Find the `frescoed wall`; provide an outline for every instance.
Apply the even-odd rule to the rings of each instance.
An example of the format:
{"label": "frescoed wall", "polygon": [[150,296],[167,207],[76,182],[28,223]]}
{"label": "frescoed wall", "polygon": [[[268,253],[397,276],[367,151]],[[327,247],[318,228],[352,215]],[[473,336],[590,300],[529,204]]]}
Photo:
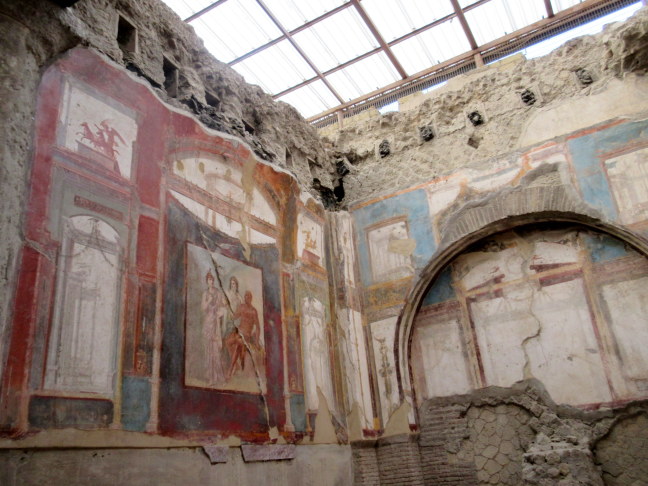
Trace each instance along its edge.
{"label": "frescoed wall", "polygon": [[20,437],[58,429],[135,432],[160,441],[169,439],[211,444],[342,443],[375,439],[383,435],[420,430],[422,412],[430,401],[472,396],[491,387],[512,389],[520,382],[536,378],[554,402],[585,408],[614,407],[648,397],[646,284],[648,265],[642,251],[648,225],[644,168],[648,144],[648,120],[615,120],[477,165],[465,167],[425,183],[353,205],[348,212],[331,213],[298,186],[293,176],[260,160],[242,140],[203,128],[198,121],[161,103],[149,89],[92,51],[76,48],[46,70],[40,89],[33,166],[11,337],[2,381],[1,429]]}
{"label": "frescoed wall", "polygon": [[[640,352],[643,335],[642,257],[605,235],[578,227],[499,235],[457,257],[438,274],[422,301],[408,350],[411,370],[404,374],[397,356],[401,311],[428,264],[453,241],[491,221],[484,214],[499,211],[493,202],[516,197],[516,215],[560,198],[582,204],[582,210],[643,235],[647,214],[643,211],[642,166],[648,140],[646,121],[619,121],[506,156],[482,168],[469,167],[423,185],[355,205],[348,214],[327,215],[313,199],[300,193],[291,176],[262,163],[240,141],[203,130],[195,121],[160,104],[142,84],[123,78],[131,90],[118,90],[101,76],[126,76],[87,50],[77,49],[52,67],[43,78],[35,158],[22,275],[17,295],[26,313],[17,316],[15,340],[10,346],[13,366],[6,370],[7,395],[3,423],[19,429],[79,426],[90,428],[112,427],[182,436],[211,432],[265,442],[276,428],[288,437],[316,436],[316,418],[324,413],[339,437],[348,437],[350,425],[358,438],[380,434],[405,400],[454,395],[492,385],[507,386],[532,376],[541,379],[555,400],[585,406],[643,397],[645,368]],[[548,184],[564,192],[550,197],[541,192]],[[155,134],[171,134],[162,144]]]}
{"label": "frescoed wall", "polygon": [[[398,320],[420,282],[416,278],[454,243],[490,225],[506,227],[505,219],[514,215],[529,224],[537,211],[545,221],[551,211],[607,221],[644,236],[648,212],[642,210],[642,166],[648,139],[648,121],[616,121],[506,156],[479,167],[468,167],[426,184],[352,206],[365,325],[371,329],[371,359],[375,401],[379,402],[378,422],[385,427],[391,415],[408,396],[416,397],[418,407],[427,398],[460,395],[491,385],[507,387],[523,379],[539,378],[555,401],[588,407],[646,397],[646,371],[628,372],[621,356],[641,367],[642,358],[631,358],[630,334],[640,343],[647,318],[642,309],[644,257],[624,241],[583,227],[525,228],[484,240],[479,248],[471,247],[438,270],[433,284],[420,296],[420,306],[409,334],[399,335],[404,327]],[[407,361],[396,364],[397,348]],[[391,368],[401,366],[399,380],[395,371]],[[391,392],[397,386],[402,394]]]}
{"label": "frescoed wall", "polygon": [[[419,312],[412,340],[412,367],[418,400],[463,393],[491,385],[509,387],[522,379],[538,378],[556,402],[584,406],[643,397],[648,370],[645,361],[637,352],[645,333],[635,331],[634,326],[643,327],[646,289],[643,284],[648,270],[648,260],[618,240],[597,232],[573,226],[536,227],[514,230],[486,239],[453,261],[448,268],[451,282],[439,281],[438,286],[450,285],[454,292],[441,302],[430,303]],[[633,362],[630,368],[623,364]]]}
{"label": "frescoed wall", "polygon": [[[240,140],[205,130],[197,121],[162,104],[147,87],[90,50],[74,49],[45,72],[40,90],[35,152],[26,227],[28,241],[23,250],[18,300],[22,309],[15,317],[9,352],[11,365],[5,369],[2,426],[17,433],[50,428],[120,429],[193,439],[235,436],[251,442],[266,442],[280,434],[290,442],[316,436],[315,423],[323,409],[338,432],[344,434],[346,411],[341,389],[340,354],[332,349],[337,333],[329,298],[324,211],[309,195],[302,196],[293,177],[260,161]],[[350,225],[346,224],[346,280],[355,280]],[[368,395],[368,371],[364,365],[365,401]]]}
{"label": "frescoed wall", "polygon": [[[312,484],[517,484],[600,483],[600,476],[641,480],[645,463],[648,384],[646,286],[648,282],[647,91],[645,72],[646,19],[608,28],[601,38],[575,41],[555,54],[526,64],[518,57],[461,76],[414,107],[410,111],[357,122],[346,116],[340,134],[324,139],[294,112],[207,55],[187,26],[153,1],[88,2],[65,8],[8,2],[0,7],[5,35],[2,92],[5,106],[0,259],[0,484],[131,484],[154,479],[159,484],[239,483]],[[314,176],[338,182],[335,209],[325,210],[311,184]],[[135,52],[122,50],[124,25],[138,35]],[[479,108],[485,123],[475,128],[465,117],[468,105]],[[533,106],[519,100],[522,84],[538,95]],[[374,148],[389,139],[392,152],[383,158]],[[584,85],[576,73],[589,70],[591,84]],[[421,127],[435,135],[430,141],[419,136]]]}

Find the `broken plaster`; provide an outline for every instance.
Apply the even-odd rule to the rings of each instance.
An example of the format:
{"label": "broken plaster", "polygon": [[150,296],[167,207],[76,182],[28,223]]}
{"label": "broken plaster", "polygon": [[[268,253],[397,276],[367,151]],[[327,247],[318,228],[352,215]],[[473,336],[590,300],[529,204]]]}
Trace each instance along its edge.
{"label": "broken plaster", "polygon": [[[128,447],[141,448],[177,448],[198,447],[204,445],[198,440],[191,440],[175,439],[168,437],[138,432],[108,429],[100,430],[92,430],[71,428],[61,429],[43,430],[33,435],[26,436],[21,439],[0,439],[0,450],[22,448],[26,449],[37,448],[118,448]],[[218,445],[238,445],[229,440],[218,441]]]}
{"label": "broken plaster", "polygon": [[317,389],[319,405],[315,422],[315,434],[312,440],[312,444],[333,444],[338,442],[337,437],[333,423],[333,418],[326,398],[318,386]]}
{"label": "broken plaster", "polygon": [[411,409],[410,405],[405,399],[401,404],[390,416],[384,431],[383,436],[387,437],[388,436],[397,435],[405,433],[410,433],[409,417]]}
{"label": "broken plaster", "polygon": [[363,438],[362,415],[360,407],[357,401],[354,401],[352,405],[350,413],[347,416],[347,425],[349,440],[362,440]]}

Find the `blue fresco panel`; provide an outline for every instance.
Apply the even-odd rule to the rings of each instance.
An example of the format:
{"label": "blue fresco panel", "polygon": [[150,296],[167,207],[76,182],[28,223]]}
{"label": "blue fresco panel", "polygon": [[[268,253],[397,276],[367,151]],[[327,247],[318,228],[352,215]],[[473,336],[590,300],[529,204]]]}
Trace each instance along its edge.
{"label": "blue fresco panel", "polygon": [[368,245],[366,237],[366,228],[391,218],[402,216],[407,218],[409,230],[409,237],[416,241],[416,247],[412,256],[412,261],[415,268],[419,270],[425,267],[436,249],[436,243],[433,234],[427,196],[424,190],[418,189],[391,197],[361,208],[353,212],[362,282],[366,286],[373,284]]}

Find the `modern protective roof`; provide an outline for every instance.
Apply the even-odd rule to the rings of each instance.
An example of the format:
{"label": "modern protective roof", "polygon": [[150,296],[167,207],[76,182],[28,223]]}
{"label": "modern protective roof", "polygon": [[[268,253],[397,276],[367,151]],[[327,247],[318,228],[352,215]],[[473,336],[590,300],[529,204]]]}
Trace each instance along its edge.
{"label": "modern protective roof", "polygon": [[641,2],[634,0],[215,0],[163,0],[194,28],[212,54],[242,74],[249,83],[257,85],[276,99],[290,103],[313,122],[323,122],[351,114],[366,105],[383,106],[409,93],[435,85],[454,75],[496,60],[591,20],[629,6],[640,7]]}

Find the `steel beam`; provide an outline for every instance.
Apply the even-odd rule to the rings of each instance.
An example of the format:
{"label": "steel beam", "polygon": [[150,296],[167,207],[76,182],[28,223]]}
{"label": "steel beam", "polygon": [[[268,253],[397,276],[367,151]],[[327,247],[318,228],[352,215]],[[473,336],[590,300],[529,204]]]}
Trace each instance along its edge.
{"label": "steel beam", "polygon": [[199,11],[184,19],[184,22],[188,23],[198,18],[208,12],[217,7],[223,3],[228,0],[218,0]]}
{"label": "steel beam", "polygon": [[352,3],[360,16],[365,23],[380,46],[381,50],[385,53],[403,80],[408,77],[406,72],[388,45],[385,41],[373,22],[358,0],[351,0]]}

